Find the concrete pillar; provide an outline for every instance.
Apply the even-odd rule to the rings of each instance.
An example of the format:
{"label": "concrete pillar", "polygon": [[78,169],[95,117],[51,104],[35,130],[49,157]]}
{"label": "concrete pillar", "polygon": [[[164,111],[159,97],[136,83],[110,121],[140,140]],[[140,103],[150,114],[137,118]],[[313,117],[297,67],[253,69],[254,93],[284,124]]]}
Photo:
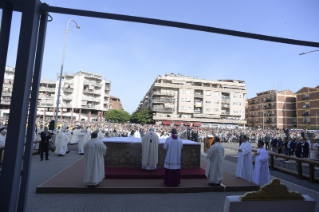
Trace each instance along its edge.
{"label": "concrete pillar", "polygon": [[100,111],[100,121],[102,121],[103,115],[103,111]]}
{"label": "concrete pillar", "polygon": [[54,108],[53,114],[53,118],[51,119],[55,119],[55,112],[56,108]]}
{"label": "concrete pillar", "polygon": [[81,121],[81,109],[79,109],[79,121]]}
{"label": "concrete pillar", "polygon": [[71,110],[71,122],[73,118],[73,107]]}
{"label": "concrete pillar", "polygon": [[44,108],[43,115],[43,121],[45,121],[46,109],[47,108]]}
{"label": "concrete pillar", "polygon": [[89,110],[88,115],[88,120],[90,123],[91,119],[91,110]]}
{"label": "concrete pillar", "polygon": [[60,118],[62,121],[63,110],[61,107],[61,113]]}

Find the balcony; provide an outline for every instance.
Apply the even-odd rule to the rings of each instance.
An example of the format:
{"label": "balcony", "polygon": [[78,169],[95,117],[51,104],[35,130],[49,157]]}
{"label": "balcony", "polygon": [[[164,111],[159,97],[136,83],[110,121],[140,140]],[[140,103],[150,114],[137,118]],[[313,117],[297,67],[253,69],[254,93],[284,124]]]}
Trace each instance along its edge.
{"label": "balcony", "polygon": [[292,114],[292,117],[296,117],[296,114]]}
{"label": "balcony", "polygon": [[196,107],[202,107],[202,102],[195,102],[194,105]]}
{"label": "balcony", "polygon": [[255,108],[249,108],[250,111],[255,111]]}
{"label": "balcony", "polygon": [[228,99],[222,99],[222,103],[230,103],[230,100]]}
{"label": "balcony", "polygon": [[53,106],[54,105],[53,101],[52,103],[46,102],[42,102],[38,103],[38,106]]}
{"label": "balcony", "polygon": [[305,105],[303,106],[301,107],[303,108],[310,108],[310,105]]}
{"label": "balcony", "polygon": [[63,91],[66,92],[73,92],[74,89],[72,88],[63,88]]}
{"label": "balcony", "polygon": [[272,116],[272,114],[268,113],[270,114],[264,114],[264,116]]}
{"label": "balcony", "polygon": [[292,103],[296,103],[296,99],[295,97],[292,101]]}
{"label": "balcony", "polygon": [[63,96],[62,99],[65,100],[72,100],[74,98],[71,96]]}
{"label": "balcony", "polygon": [[270,98],[266,98],[265,102],[271,102],[271,99]]}
{"label": "balcony", "polygon": [[248,115],[251,117],[255,117],[257,115]]}
{"label": "balcony", "polygon": [[251,102],[248,103],[250,104],[255,104],[255,101],[251,101]]}
{"label": "balcony", "polygon": [[173,108],[161,108],[153,107],[152,111],[153,109],[153,111],[166,112],[173,112]]}
{"label": "balcony", "polygon": [[100,92],[92,90],[83,90],[83,93],[94,94],[100,95]]}
{"label": "balcony", "polygon": [[255,123],[255,121],[251,120],[250,123]]}
{"label": "balcony", "polygon": [[203,98],[203,94],[195,93],[194,96],[195,97]]}
{"label": "balcony", "polygon": [[3,98],[4,97],[8,97],[12,95],[12,93],[2,93]]}
{"label": "balcony", "polygon": [[39,95],[38,99],[53,99],[54,97],[55,96],[43,95]]}
{"label": "balcony", "polygon": [[161,92],[155,91],[154,90],[153,95],[164,95],[169,96],[173,96],[176,94],[173,92]]}
{"label": "balcony", "polygon": [[7,105],[10,105],[11,104],[11,100],[3,100],[2,99],[1,104]]}
{"label": "balcony", "polygon": [[54,88],[41,87],[40,86],[39,91],[54,92],[55,92],[55,88]]}
{"label": "balcony", "polygon": [[222,104],[222,108],[230,108],[230,105],[228,104]]}
{"label": "balcony", "polygon": [[60,107],[65,108],[72,108],[72,104],[62,104],[62,106]]}
{"label": "balcony", "polygon": [[98,107],[97,106],[87,105],[82,105],[81,108],[88,109],[98,109]]}
{"label": "balcony", "polygon": [[297,124],[297,121],[295,121],[291,122],[295,125]]}
{"label": "balcony", "polygon": [[303,121],[303,124],[310,125],[310,122],[308,121]]}
{"label": "balcony", "polygon": [[110,86],[105,86],[105,90],[108,91],[110,91]]}
{"label": "balcony", "polygon": [[221,115],[230,115],[230,112],[221,112]]}
{"label": "balcony", "polygon": [[222,99],[230,99],[230,97],[228,96],[222,96]]}
{"label": "balcony", "polygon": [[266,107],[268,106],[264,107],[264,109],[271,109],[271,106]]}
{"label": "balcony", "polygon": [[266,120],[266,123],[272,123],[271,120]]}
{"label": "balcony", "polygon": [[301,114],[304,116],[310,116],[310,113],[306,112],[306,113]]}
{"label": "balcony", "polygon": [[64,80],[64,84],[74,84],[73,80]]}
{"label": "balcony", "polygon": [[152,102],[157,103],[173,103],[176,101],[173,99],[159,99],[157,98],[152,100],[154,101]]}
{"label": "balcony", "polygon": [[305,96],[301,99],[304,100],[309,100],[309,96]]}

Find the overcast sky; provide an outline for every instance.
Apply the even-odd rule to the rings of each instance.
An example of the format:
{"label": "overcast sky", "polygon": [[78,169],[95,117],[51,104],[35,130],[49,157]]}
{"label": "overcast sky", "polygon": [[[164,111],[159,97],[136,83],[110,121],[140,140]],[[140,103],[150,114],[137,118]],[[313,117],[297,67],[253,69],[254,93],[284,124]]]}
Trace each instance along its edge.
{"label": "overcast sky", "polygon": [[[289,89],[295,92],[305,86],[314,87],[319,85],[319,52],[298,56],[302,52],[316,50],[314,48],[275,43],[216,34],[167,27],[118,21],[55,14],[51,14],[54,20],[48,23],[47,35],[44,56],[42,77],[54,80],[60,70],[66,25],[69,19],[74,19],[82,27],[79,31],[71,22],[68,37],[64,71],[74,73],[80,71],[94,72],[102,75],[107,79],[112,81],[111,95],[119,97],[125,110],[131,113],[135,110],[157,76],[167,73],[179,73],[189,76],[197,76],[203,79],[236,79],[245,81],[248,90],[247,97],[254,97],[259,92],[274,89],[284,90]],[[92,0],[88,1],[70,0],[46,0],[49,5],[145,17],[189,23],[248,32],[295,39],[319,42],[319,0],[274,0],[262,1],[250,0],[234,1],[225,0],[221,1],[203,0],[199,1],[181,0],[133,0]],[[7,66],[15,67],[21,15],[14,12]]]}

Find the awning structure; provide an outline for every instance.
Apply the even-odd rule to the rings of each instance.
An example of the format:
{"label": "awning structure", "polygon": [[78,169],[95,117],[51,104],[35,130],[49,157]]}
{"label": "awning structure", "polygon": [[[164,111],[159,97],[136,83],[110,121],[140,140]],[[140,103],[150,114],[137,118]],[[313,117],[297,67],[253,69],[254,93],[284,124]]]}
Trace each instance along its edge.
{"label": "awning structure", "polygon": [[182,123],[186,126],[190,126],[190,124],[191,123],[187,122]]}
{"label": "awning structure", "polygon": [[193,126],[199,127],[203,125],[200,123],[195,123],[194,122]]}
{"label": "awning structure", "polygon": [[181,122],[175,122],[175,126],[180,126],[181,124]]}
{"label": "awning structure", "polygon": [[163,121],[162,124],[165,125],[171,125],[173,123],[169,121]]}

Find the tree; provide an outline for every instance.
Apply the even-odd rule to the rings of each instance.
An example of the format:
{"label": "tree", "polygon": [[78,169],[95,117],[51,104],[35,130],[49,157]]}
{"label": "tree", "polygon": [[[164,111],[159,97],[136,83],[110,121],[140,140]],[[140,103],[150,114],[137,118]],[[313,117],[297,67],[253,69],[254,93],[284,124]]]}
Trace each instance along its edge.
{"label": "tree", "polygon": [[116,122],[117,120],[120,123],[122,123],[126,122],[130,120],[130,114],[128,112],[120,110],[114,109],[110,110],[105,113],[105,120],[111,120]]}
{"label": "tree", "polygon": [[133,112],[132,116],[131,114],[131,119],[130,119],[132,123],[138,123],[143,124],[141,123],[147,124],[154,123],[153,117],[152,115],[152,111],[148,110],[150,109],[144,108],[143,109]]}

